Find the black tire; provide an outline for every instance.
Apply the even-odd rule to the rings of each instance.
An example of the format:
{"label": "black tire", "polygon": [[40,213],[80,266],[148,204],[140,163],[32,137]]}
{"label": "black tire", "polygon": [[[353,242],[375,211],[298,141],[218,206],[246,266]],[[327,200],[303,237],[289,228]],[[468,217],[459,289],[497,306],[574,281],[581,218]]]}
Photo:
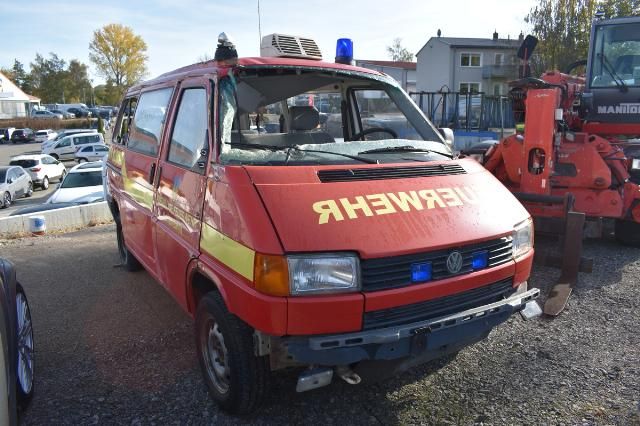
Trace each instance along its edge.
{"label": "black tire", "polygon": [[132,253],[128,250],[125,244],[121,224],[117,222],[116,228],[117,237],[118,251],[121,259],[121,263],[127,271],[132,272],[138,271],[142,269],[142,266]]}
{"label": "black tire", "polygon": [[42,181],[41,186],[41,187],[43,190],[47,190],[49,187],[49,180],[47,176],[45,176]]}
{"label": "black tire", "polygon": [[9,192],[5,192],[3,195],[2,200],[2,208],[8,208],[11,204],[12,200],[11,195]]}
{"label": "black tire", "polygon": [[[26,295],[22,286],[18,283],[16,286],[16,306],[17,314],[16,329],[18,350],[16,364],[16,386],[18,407],[23,410],[27,407],[33,396],[34,392],[35,363],[34,354],[34,341],[32,321],[30,313],[30,309]],[[26,358],[30,358],[30,379],[22,380],[20,376],[21,360],[25,360]],[[22,302],[27,311],[23,313],[27,321],[21,323],[20,316]]]}
{"label": "black tire", "polygon": [[31,182],[29,182],[28,188],[25,194],[25,197],[31,197],[33,193],[33,183]]}
{"label": "black tire", "polygon": [[[229,313],[220,294],[214,291],[206,294],[199,302],[195,317],[195,331],[196,345],[201,369],[211,397],[226,412],[236,415],[250,414],[259,408],[268,392],[270,377],[269,361],[267,356],[258,357],[254,355],[253,330],[234,315]],[[224,378],[219,378],[215,371],[224,368]],[[222,335],[222,340],[216,340],[216,335]]]}
{"label": "black tire", "polygon": [[67,173],[66,168],[62,173],[59,179],[60,184],[64,179],[66,177]]}
{"label": "black tire", "polygon": [[79,164],[82,163],[88,162],[88,159],[80,157],[80,158],[77,159],[77,161]]}
{"label": "black tire", "polygon": [[640,247],[640,223],[635,222],[626,220],[622,220],[618,219],[615,223],[615,237],[618,242],[624,245],[635,247]]}

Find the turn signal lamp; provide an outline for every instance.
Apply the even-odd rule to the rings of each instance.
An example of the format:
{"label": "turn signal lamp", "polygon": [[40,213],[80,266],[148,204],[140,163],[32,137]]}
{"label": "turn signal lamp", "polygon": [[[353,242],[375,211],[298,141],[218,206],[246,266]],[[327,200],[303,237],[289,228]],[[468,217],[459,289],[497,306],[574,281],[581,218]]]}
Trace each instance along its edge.
{"label": "turn signal lamp", "polygon": [[284,256],[270,255],[256,253],[254,261],[254,285],[257,290],[263,293],[275,296],[289,296],[289,273],[287,260]]}
{"label": "turn signal lamp", "polygon": [[337,41],[335,62],[348,65],[353,65],[353,43],[351,39],[347,38],[341,38],[337,40]]}

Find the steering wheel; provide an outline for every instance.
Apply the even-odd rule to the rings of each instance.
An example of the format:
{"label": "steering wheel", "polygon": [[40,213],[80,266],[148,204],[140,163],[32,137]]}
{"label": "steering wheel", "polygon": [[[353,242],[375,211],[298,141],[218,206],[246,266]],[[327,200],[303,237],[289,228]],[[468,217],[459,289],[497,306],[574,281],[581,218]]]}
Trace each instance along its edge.
{"label": "steering wheel", "polygon": [[382,132],[390,134],[396,140],[398,137],[397,133],[393,130],[388,128],[380,127],[371,127],[355,134],[349,139],[350,141],[363,140],[366,135],[373,133]]}

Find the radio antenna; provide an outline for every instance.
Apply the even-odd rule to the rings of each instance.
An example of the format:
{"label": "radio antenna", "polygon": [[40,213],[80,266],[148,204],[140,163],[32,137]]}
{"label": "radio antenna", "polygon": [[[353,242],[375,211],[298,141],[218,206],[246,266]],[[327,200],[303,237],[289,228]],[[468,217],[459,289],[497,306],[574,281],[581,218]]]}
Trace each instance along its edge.
{"label": "radio antenna", "polygon": [[257,7],[258,17],[258,21],[259,39],[260,37],[259,43],[259,47],[261,44],[262,37],[261,34],[261,24],[260,5],[260,0],[257,0]]}

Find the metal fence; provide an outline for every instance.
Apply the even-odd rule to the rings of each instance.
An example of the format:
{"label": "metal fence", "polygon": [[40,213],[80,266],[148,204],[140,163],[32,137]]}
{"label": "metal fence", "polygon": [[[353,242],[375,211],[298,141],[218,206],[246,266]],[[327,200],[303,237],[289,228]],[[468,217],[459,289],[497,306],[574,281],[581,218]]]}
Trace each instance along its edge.
{"label": "metal fence", "polygon": [[437,127],[446,127],[456,130],[474,131],[472,130],[484,131],[491,128],[502,129],[515,127],[514,116],[511,101],[508,96],[490,96],[483,93],[476,94],[453,92],[411,92],[410,96],[433,123]]}

